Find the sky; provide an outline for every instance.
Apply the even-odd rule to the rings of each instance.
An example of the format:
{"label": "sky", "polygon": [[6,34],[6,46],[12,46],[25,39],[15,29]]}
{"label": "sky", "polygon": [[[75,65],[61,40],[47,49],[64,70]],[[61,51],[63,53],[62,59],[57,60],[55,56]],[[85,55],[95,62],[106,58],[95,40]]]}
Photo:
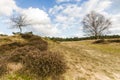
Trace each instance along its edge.
{"label": "sky", "polygon": [[31,20],[36,23],[40,23],[34,25],[28,26],[25,28],[23,28],[23,31],[26,32],[32,31],[36,34],[42,36],[48,36],[53,37],[51,36],[58,37],[81,37],[85,36],[85,33],[83,31],[83,26],[81,22],[84,16],[94,10],[95,11],[103,15],[107,18],[110,18],[111,22],[112,20],[112,25],[110,28],[110,33],[108,34],[120,34],[120,0],[0,0],[0,33],[5,34],[12,34],[12,32],[16,32],[20,31],[17,29],[13,29],[9,28],[11,27],[9,23],[9,17],[13,15],[14,13],[18,13],[25,14],[29,20]]}

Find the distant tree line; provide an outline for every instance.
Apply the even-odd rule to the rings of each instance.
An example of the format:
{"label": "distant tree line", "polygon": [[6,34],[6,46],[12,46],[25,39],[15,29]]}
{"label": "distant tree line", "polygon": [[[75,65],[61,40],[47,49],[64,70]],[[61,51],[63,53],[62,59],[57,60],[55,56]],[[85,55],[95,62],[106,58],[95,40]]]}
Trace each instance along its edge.
{"label": "distant tree line", "polygon": [[[54,41],[75,41],[88,40],[93,40],[97,38],[95,36],[91,36],[89,37],[80,37],[82,38],[77,37],[69,38],[65,38],[53,37],[46,37]],[[120,35],[107,35],[103,36],[99,36],[99,39],[107,39],[120,38]]]}

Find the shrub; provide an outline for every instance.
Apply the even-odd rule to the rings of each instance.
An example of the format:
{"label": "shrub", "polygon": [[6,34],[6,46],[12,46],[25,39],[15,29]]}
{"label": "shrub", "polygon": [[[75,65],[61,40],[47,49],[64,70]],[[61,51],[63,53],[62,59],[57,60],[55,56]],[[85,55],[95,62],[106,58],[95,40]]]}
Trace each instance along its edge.
{"label": "shrub", "polygon": [[44,51],[48,49],[48,43],[46,41],[40,40],[36,40],[35,41],[31,41],[31,42],[27,44],[33,46],[34,46],[39,49],[39,50]]}
{"label": "shrub", "polygon": [[1,63],[0,64],[0,76],[4,75],[7,71],[7,68],[5,64]]}
{"label": "shrub", "polygon": [[103,39],[99,39],[101,40],[97,40],[92,43],[97,44],[103,43],[101,44],[104,44],[108,42]]}
{"label": "shrub", "polygon": [[0,36],[9,36],[5,34],[4,34],[0,34]]}
{"label": "shrub", "polygon": [[115,40],[107,40],[110,42],[120,43],[120,39],[115,39],[117,40],[113,39]]}
{"label": "shrub", "polygon": [[22,34],[21,37],[27,40],[28,40],[28,44],[26,45],[34,46],[40,50],[42,51],[47,50],[48,46],[48,43],[45,41],[40,37],[32,34],[30,33],[26,33],[28,34]]}
{"label": "shrub", "polygon": [[8,38],[0,38],[0,42],[11,42],[12,40]]}
{"label": "shrub", "polygon": [[8,60],[8,61],[13,62],[19,62],[23,63],[24,61],[24,60],[28,54],[29,53],[31,53],[35,51],[39,53],[40,53],[39,49],[36,48],[32,46],[23,46],[25,47],[17,48],[14,50],[9,54],[8,55],[10,56]]}
{"label": "shrub", "polygon": [[7,68],[6,64],[5,59],[0,57],[0,76],[4,75],[7,71]]}
{"label": "shrub", "polygon": [[25,39],[29,39],[33,37],[34,35],[33,36],[32,32],[27,32],[29,33],[21,34],[21,37]]}
{"label": "shrub", "polygon": [[53,76],[56,75],[56,76],[59,75],[64,74],[62,73],[66,72],[67,66],[63,55],[59,53],[52,52],[46,51],[42,51],[42,52],[38,49],[35,47],[26,46],[24,47],[15,49],[11,54],[11,58],[10,56],[9,61],[16,62],[20,62],[24,65],[24,69],[23,69],[26,73],[26,71],[37,75],[41,77]]}
{"label": "shrub", "polygon": [[56,75],[57,76],[62,74],[66,72],[67,66],[65,62],[64,56],[59,53],[54,53],[47,51],[39,53],[37,52],[32,53],[34,52],[30,52],[25,61],[26,70],[27,69],[31,71],[29,72],[31,72],[38,75],[39,76],[44,77],[51,76],[55,76]]}
{"label": "shrub", "polygon": [[16,35],[20,35],[22,33],[18,32],[12,32],[12,34]]}
{"label": "shrub", "polygon": [[25,45],[26,44],[24,44],[17,42],[10,42],[12,43],[5,44],[0,46],[0,53],[2,53],[2,54],[6,52],[6,51],[10,51],[17,48],[17,47],[21,47]]}

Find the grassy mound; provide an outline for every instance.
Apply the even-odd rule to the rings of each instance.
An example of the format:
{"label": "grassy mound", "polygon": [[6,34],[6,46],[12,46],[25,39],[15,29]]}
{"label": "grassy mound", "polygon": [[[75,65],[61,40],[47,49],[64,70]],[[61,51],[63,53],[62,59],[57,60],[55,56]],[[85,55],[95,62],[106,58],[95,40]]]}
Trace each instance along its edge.
{"label": "grassy mound", "polygon": [[[58,76],[66,72],[67,68],[66,62],[64,56],[58,52],[52,52],[48,51],[48,45],[47,41],[44,41],[41,37],[31,34],[20,34],[18,35],[14,37],[11,38],[18,38],[16,37],[19,36],[19,39],[23,39],[20,41],[21,40],[15,41],[17,40],[12,39],[11,42],[9,42],[5,44],[5,43],[1,45],[0,46],[0,51],[1,49],[0,53],[2,53],[7,57],[2,60],[6,60],[8,62],[5,64],[2,64],[5,62],[1,61],[0,66],[0,74],[6,73],[5,72],[7,68],[6,64],[9,65],[7,64],[9,64],[11,69],[11,64],[15,66],[19,66],[17,65],[20,64],[23,66],[18,70],[17,68],[17,71],[14,73],[19,72],[23,72],[27,74],[32,73],[29,75],[33,74],[39,77],[43,77],[41,78],[53,76]],[[9,69],[8,67],[8,71],[9,73]],[[0,56],[3,57],[3,55]],[[13,70],[15,70],[14,68]]]}
{"label": "grassy mound", "polygon": [[[0,54],[5,54],[6,52],[10,52],[19,47],[23,47],[27,45],[28,46],[33,46],[37,48],[42,51],[47,50],[48,46],[48,43],[41,38],[41,37],[31,34],[20,34],[19,36],[21,37],[17,37],[22,39],[26,42],[17,41],[13,41],[9,39],[9,42],[8,43],[4,42],[6,44],[0,45]],[[7,39],[6,37],[5,41]],[[13,37],[13,39],[14,39],[14,38]]]}
{"label": "grassy mound", "polygon": [[34,46],[38,48],[38,49],[42,51],[47,50],[48,46],[48,43],[46,41],[42,40],[42,38],[38,36],[31,34],[23,34],[20,36],[28,41],[27,45]]}

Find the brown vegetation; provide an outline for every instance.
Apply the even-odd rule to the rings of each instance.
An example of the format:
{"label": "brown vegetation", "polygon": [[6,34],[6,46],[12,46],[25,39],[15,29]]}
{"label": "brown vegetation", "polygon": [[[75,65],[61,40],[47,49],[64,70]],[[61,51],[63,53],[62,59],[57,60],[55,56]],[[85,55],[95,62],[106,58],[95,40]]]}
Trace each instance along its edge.
{"label": "brown vegetation", "polygon": [[0,76],[4,75],[7,71],[6,60],[5,61],[4,57],[0,57]]}
{"label": "brown vegetation", "polygon": [[66,72],[67,67],[65,61],[64,56],[59,53],[55,53],[47,51],[39,53],[37,52],[33,52],[35,53],[30,52],[25,61],[25,65],[27,70],[28,70],[32,73],[37,74],[39,76],[44,77],[53,76],[57,76],[62,74]]}
{"label": "brown vegetation", "polygon": [[[20,72],[24,73],[23,72],[28,74],[29,73],[34,74],[38,76],[44,78],[44,77],[53,76],[51,77],[56,76],[58,76],[66,72],[67,68],[66,62],[64,57],[63,54],[62,54],[58,52],[52,52],[47,50],[48,48],[48,43],[41,38],[41,37],[33,35],[34,34],[18,34],[20,35],[16,35],[18,36],[25,40],[25,42],[15,41],[10,42],[6,44],[1,45],[0,47],[1,53],[4,53],[0,56],[2,57],[5,56],[3,60],[3,61],[0,62],[0,74],[6,73],[4,72],[6,71],[10,72],[10,70],[8,69],[14,70],[14,69],[10,69],[13,68],[10,66],[14,65],[12,66],[17,66],[17,67],[19,66],[15,64],[20,64],[23,66],[21,67],[17,69],[15,69],[16,70],[18,71],[15,72],[19,72],[22,73]],[[4,64],[3,65],[5,59],[6,63]],[[16,71],[11,71],[14,72]],[[8,66],[6,66],[7,64]],[[8,68],[6,67],[10,67]],[[21,70],[17,70],[19,69]],[[9,70],[6,70],[7,69]]]}

